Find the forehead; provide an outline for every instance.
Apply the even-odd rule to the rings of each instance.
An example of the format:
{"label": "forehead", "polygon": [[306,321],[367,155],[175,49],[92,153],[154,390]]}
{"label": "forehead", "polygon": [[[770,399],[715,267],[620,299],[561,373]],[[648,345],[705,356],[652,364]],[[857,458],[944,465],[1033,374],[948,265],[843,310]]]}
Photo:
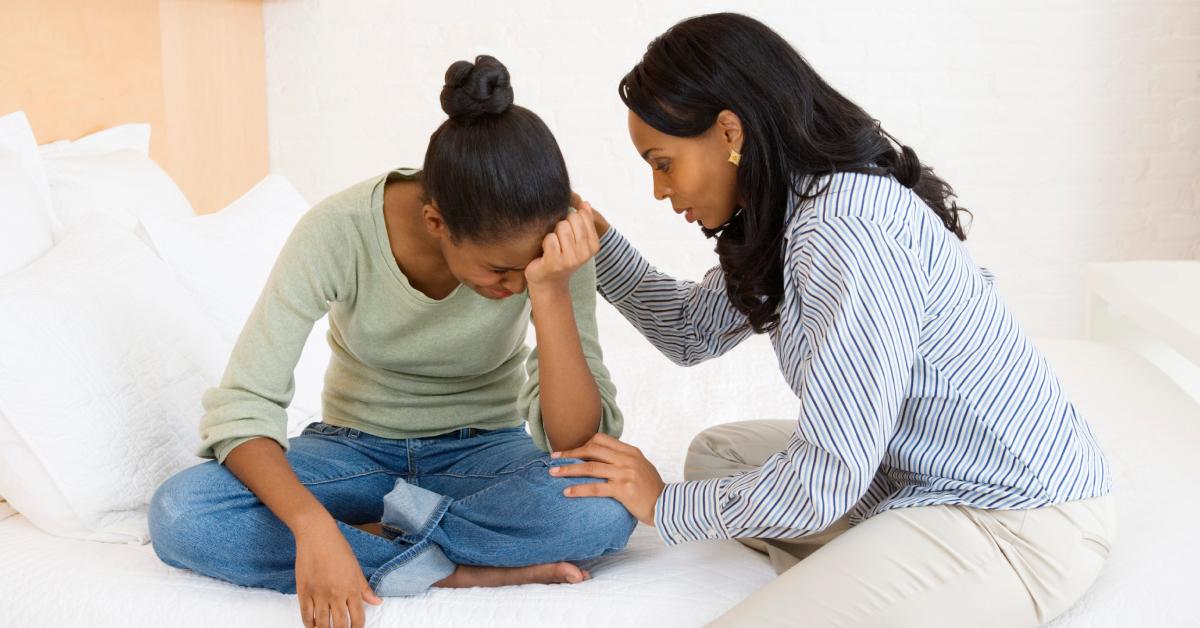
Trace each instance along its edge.
{"label": "forehead", "polygon": [[672,138],[652,127],[631,110],[628,113],[628,121],[630,137],[638,151],[641,152],[651,148],[662,148],[664,144]]}
{"label": "forehead", "polygon": [[533,259],[540,256],[542,252],[542,240],[546,234],[533,231],[526,234],[508,237],[494,242],[482,243],[470,240],[463,240],[457,248],[479,262],[500,267],[515,268],[524,266]]}

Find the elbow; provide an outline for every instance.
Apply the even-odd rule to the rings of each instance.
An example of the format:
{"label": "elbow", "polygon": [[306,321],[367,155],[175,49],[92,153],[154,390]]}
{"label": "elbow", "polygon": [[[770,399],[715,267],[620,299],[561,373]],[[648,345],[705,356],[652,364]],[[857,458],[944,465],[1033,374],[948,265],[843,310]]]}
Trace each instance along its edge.
{"label": "elbow", "polygon": [[544,417],[542,422],[547,444],[551,451],[564,451],[581,447],[587,444],[602,428],[603,413],[602,404],[598,404],[593,415],[585,418],[576,416],[578,422],[571,426],[564,425],[557,423],[548,417]]}
{"label": "elbow", "polygon": [[712,357],[706,353],[689,349],[679,352],[673,352],[664,351],[663,353],[673,364],[683,367],[689,367],[694,366],[706,361]]}

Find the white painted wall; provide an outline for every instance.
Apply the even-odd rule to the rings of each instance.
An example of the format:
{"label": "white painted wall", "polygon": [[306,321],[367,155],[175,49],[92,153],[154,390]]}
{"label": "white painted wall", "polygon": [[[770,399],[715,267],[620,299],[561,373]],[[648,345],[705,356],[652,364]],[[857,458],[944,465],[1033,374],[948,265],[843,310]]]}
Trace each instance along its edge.
{"label": "white painted wall", "polygon": [[[1000,288],[1022,323],[1035,335],[1076,336],[1083,334],[1083,269],[1087,261],[1200,258],[1200,2],[1153,0],[1017,0],[1001,3],[942,0],[911,2],[687,2],[680,0],[585,2],[506,1],[267,0],[265,9],[271,169],[288,176],[312,201],[395,165],[420,165],[428,136],[445,117],[437,103],[444,70],[452,61],[490,53],[510,67],[517,102],[541,114],[559,139],[576,187],[630,237],[658,267],[682,277],[697,278],[715,261],[709,242],[651,196],[650,171],[632,150],[616,85],[654,36],[684,17],[716,10],[738,10],[763,20],[788,38],[831,83],[865,108],[949,181],[976,217],[967,242],[978,262],[996,271]],[[666,424],[632,426],[633,440],[653,441],[674,464],[691,434],[702,425],[739,418],[792,415],[794,407],[764,342],[755,342],[723,364],[685,372],[661,361],[661,377],[652,382],[617,374],[625,399],[634,398],[665,413],[704,390],[738,381],[739,395],[707,390],[705,416]],[[605,349],[614,363],[659,365],[657,356],[602,311]],[[760,376],[753,383],[736,376],[748,369]]]}

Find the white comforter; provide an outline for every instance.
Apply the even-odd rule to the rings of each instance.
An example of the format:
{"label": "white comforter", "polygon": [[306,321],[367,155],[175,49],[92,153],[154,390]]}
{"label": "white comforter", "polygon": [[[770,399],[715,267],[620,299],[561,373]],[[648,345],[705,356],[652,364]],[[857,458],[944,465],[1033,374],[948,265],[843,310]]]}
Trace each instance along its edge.
{"label": "white comforter", "polygon": [[[1081,602],[1052,624],[1056,628],[1126,628],[1136,626],[1200,626],[1194,569],[1200,562],[1200,547],[1193,532],[1200,510],[1193,493],[1200,477],[1200,408],[1157,370],[1128,353],[1087,342],[1040,342],[1073,398],[1093,424],[1115,469],[1121,533],[1102,577]],[[419,598],[387,600],[381,608],[369,610],[369,625],[382,627],[419,626],[698,626],[722,613],[775,576],[764,558],[732,541],[663,546],[651,528],[638,528],[627,551],[591,564],[594,580],[579,585],[527,586],[503,589],[437,590]],[[167,567],[157,560],[150,547],[69,540],[48,536],[18,514],[0,522],[0,626],[167,626],[209,628],[220,626],[298,626],[295,596],[236,587]],[[627,406],[636,414],[636,399]]]}

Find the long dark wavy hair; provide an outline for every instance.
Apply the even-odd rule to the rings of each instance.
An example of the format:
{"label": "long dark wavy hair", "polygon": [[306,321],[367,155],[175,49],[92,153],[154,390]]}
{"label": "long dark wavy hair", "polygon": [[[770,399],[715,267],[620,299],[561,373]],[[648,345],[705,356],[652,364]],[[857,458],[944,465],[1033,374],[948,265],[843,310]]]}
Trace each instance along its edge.
{"label": "long dark wavy hair", "polygon": [[[619,82],[618,93],[628,108],[654,129],[672,136],[697,137],[711,128],[721,110],[730,110],[742,120],[744,140],[737,175],[739,194],[744,203],[726,224],[704,232],[715,240],[729,299],[758,334],[775,329],[783,290],[782,272],[784,223],[792,193],[800,202],[821,195],[816,176],[840,172],[859,172],[892,177],[915,192],[960,240],[966,237],[959,213],[970,213],[956,204],[952,188],[919,160],[915,152],[888,134],[874,118],[826,83],[786,40],[763,23],[738,13],[718,13],[682,20],[650,43],[641,61]],[[805,180],[805,189],[796,189]]]}

